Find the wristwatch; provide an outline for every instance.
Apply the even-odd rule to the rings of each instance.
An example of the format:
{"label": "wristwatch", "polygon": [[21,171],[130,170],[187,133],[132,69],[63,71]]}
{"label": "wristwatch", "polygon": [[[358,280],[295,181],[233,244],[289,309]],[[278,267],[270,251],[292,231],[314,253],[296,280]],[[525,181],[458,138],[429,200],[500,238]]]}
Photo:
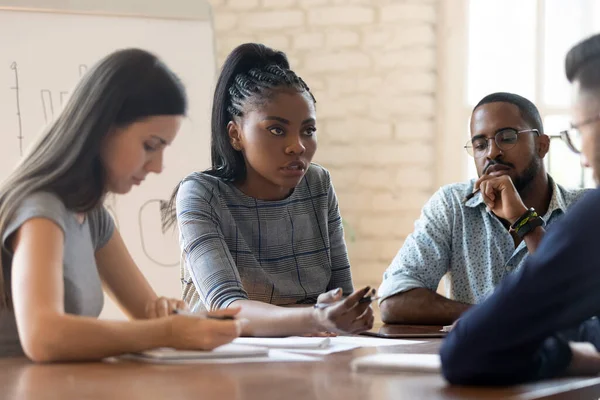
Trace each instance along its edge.
{"label": "wristwatch", "polygon": [[544,222],[542,218],[538,215],[534,208],[530,208],[514,223],[510,227],[509,232],[516,233],[518,237],[522,239],[525,235],[532,231],[539,226],[543,226]]}

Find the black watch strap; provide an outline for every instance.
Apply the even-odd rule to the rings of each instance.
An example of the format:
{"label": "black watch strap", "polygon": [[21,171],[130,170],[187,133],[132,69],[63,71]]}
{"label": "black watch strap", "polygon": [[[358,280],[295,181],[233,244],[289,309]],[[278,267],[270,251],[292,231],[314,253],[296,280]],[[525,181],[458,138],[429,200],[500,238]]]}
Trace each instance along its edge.
{"label": "black watch strap", "polygon": [[522,215],[515,223],[510,226],[510,231],[516,233],[518,237],[522,239],[524,236],[538,227],[544,225],[544,221],[537,213],[534,208],[530,208],[527,212]]}

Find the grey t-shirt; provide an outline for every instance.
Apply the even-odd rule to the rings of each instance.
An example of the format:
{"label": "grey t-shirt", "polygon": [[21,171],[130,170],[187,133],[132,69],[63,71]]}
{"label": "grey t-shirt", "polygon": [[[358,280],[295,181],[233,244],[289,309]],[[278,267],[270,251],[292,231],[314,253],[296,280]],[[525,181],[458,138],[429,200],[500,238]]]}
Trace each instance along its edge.
{"label": "grey t-shirt", "polygon": [[[95,317],[99,316],[103,306],[103,295],[101,283],[95,260],[95,252],[106,244],[113,234],[114,224],[110,214],[102,207],[88,213],[83,223],[78,222],[76,213],[67,210],[61,200],[55,194],[44,192],[31,194],[20,206],[2,234],[2,241],[5,245],[8,238],[22,225],[28,220],[34,218],[46,218],[57,224],[64,233],[64,258],[63,262],[64,298],[64,308],[66,313],[78,315]],[[0,314],[0,357],[17,356],[24,355],[19,339],[13,310],[2,310]],[[1,255],[3,272],[9,291],[12,266],[12,255],[5,252]]]}

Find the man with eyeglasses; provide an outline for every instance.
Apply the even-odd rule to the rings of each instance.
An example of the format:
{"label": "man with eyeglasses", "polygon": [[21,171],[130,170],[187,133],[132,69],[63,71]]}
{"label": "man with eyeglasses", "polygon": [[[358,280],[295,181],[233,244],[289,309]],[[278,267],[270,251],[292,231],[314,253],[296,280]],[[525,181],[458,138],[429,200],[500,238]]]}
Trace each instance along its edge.
{"label": "man with eyeglasses", "polygon": [[[545,232],[545,227],[557,221],[571,204],[582,194],[582,190],[567,190],[554,183],[546,171],[543,160],[549,149],[549,137],[544,134],[541,118],[535,105],[521,96],[510,93],[494,93],[483,98],[473,110],[470,126],[471,138],[464,147],[474,159],[479,179],[446,186],[437,191],[424,207],[420,218],[415,224],[415,230],[406,240],[385,274],[379,291],[382,320],[387,323],[447,325],[452,323],[471,306],[484,300],[504,278],[521,267],[528,253],[534,252]],[[448,273],[451,285],[451,299],[437,294],[436,289],[443,276]]]}
{"label": "man with eyeglasses", "polygon": [[[560,222],[550,229],[538,249],[518,272],[506,278],[489,298],[463,315],[441,347],[442,371],[448,381],[460,384],[511,384],[569,374],[600,374],[600,324],[597,317],[600,310],[600,189],[595,189],[581,199]],[[593,168],[595,182],[600,184],[600,35],[595,35],[578,44],[569,51],[566,60],[566,76],[573,85],[574,98],[571,115],[574,122],[570,130],[561,133],[572,150],[581,154],[582,165]]]}

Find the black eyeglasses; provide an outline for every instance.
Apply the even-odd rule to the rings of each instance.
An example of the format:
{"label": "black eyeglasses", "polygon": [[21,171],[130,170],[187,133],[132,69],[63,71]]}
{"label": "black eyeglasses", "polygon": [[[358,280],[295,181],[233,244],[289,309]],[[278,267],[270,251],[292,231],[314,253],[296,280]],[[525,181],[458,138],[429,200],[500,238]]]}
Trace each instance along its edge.
{"label": "black eyeglasses", "polygon": [[581,154],[582,144],[582,137],[581,133],[580,128],[586,125],[600,121],[600,114],[596,115],[596,116],[583,121],[577,124],[571,124],[570,129],[566,130],[560,132],[560,137],[567,145],[571,150],[577,154]]}
{"label": "black eyeglasses", "polygon": [[499,131],[495,134],[493,138],[479,137],[469,140],[464,147],[468,154],[475,158],[481,158],[486,156],[489,150],[489,141],[493,139],[498,147],[503,151],[511,150],[517,143],[519,134],[533,132],[539,136],[540,134],[537,129],[518,130],[511,128],[507,128]]}

